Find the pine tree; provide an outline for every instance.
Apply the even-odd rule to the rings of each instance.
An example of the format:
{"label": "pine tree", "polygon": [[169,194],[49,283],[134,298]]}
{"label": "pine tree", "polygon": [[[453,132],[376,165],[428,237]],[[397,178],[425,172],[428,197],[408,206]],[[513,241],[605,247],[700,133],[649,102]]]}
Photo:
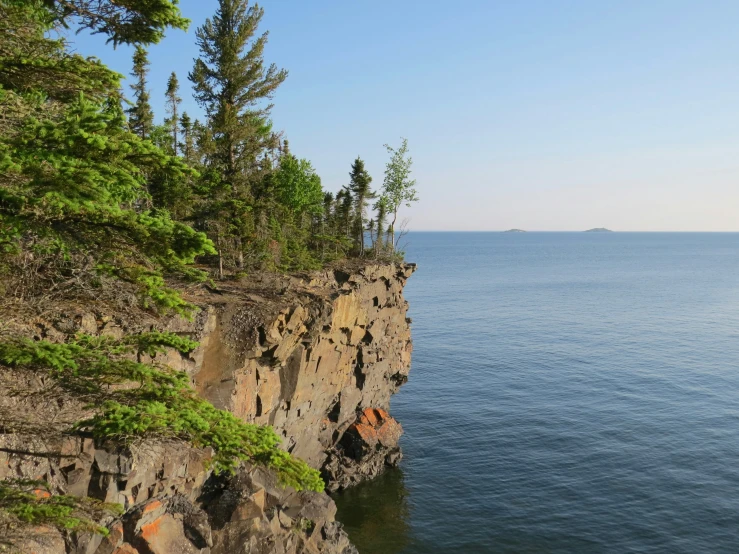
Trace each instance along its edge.
{"label": "pine tree", "polygon": [[193,123],[187,112],[184,112],[180,118],[179,123],[182,135],[182,153],[186,162],[192,164],[194,160],[194,146]]}
{"label": "pine tree", "polygon": [[179,95],[179,83],[175,72],[172,72],[168,80],[165,94],[166,98],[166,110],[170,117],[165,120],[165,124],[169,129],[172,139],[171,141],[173,154],[178,156],[178,138],[180,121],[178,115],[178,108],[182,101]]}
{"label": "pine tree", "polygon": [[207,125],[212,133],[213,147],[208,157],[210,166],[217,170],[220,177],[211,183],[203,216],[207,227],[218,245],[221,265],[223,261],[224,250],[230,245],[238,266],[243,266],[244,244],[253,224],[250,213],[253,206],[251,180],[257,181],[261,173],[260,155],[275,139],[269,118],[271,105],[265,103],[287,77],[287,72],[272,64],[266,67],[263,58],[268,34],[255,35],[264,12],[257,4],[249,6],[247,0],[219,0],[219,7],[214,17],[208,20],[195,32],[201,53],[188,77],[193,82],[195,98],[205,110],[208,118]]}
{"label": "pine tree", "polygon": [[131,85],[135,102],[126,112],[129,118],[129,129],[143,139],[149,138],[153,129],[154,119],[154,115],[149,100],[150,98],[147,86],[147,77],[149,70],[149,63],[146,49],[139,44],[135,50],[133,58],[133,70],[130,75],[137,80]]}
{"label": "pine tree", "polygon": [[[148,201],[145,177],[157,171],[170,180],[182,179],[189,170],[180,162],[128,130],[120,101],[120,76],[97,61],[67,52],[65,40],[48,37],[55,19],[39,3],[1,3],[0,8],[0,51],[7,55],[5,63],[15,70],[0,73],[0,208],[0,273],[23,276],[19,294],[58,291],[70,286],[81,290],[112,277],[136,284],[144,302],[182,311],[188,304],[164,284],[165,271],[195,275],[188,266],[197,256],[214,251],[206,236],[171,218],[167,213],[140,210]],[[29,270],[22,260],[32,260],[36,267]],[[25,53],[34,52],[35,58],[29,64]]]}
{"label": "pine tree", "polygon": [[377,212],[376,217],[376,222],[375,226],[376,230],[376,237],[374,245],[375,255],[378,256],[382,253],[383,247],[383,235],[385,232],[385,223],[388,211],[388,199],[385,195],[379,197],[378,201],[375,203],[374,208]]}
{"label": "pine tree", "polygon": [[357,157],[352,166],[350,174],[350,183],[349,187],[354,197],[354,204],[355,216],[354,229],[355,237],[359,245],[359,251],[360,255],[364,255],[365,247],[365,218],[369,200],[375,196],[370,187],[372,179],[365,167],[364,162],[361,158]]}
{"label": "pine tree", "polygon": [[159,42],[168,28],[187,30],[190,21],[182,16],[178,6],[178,0],[127,0],[123,2],[119,0],[44,0],[40,2],[13,2],[17,4],[26,4],[35,9],[36,6],[45,8],[44,19],[53,28],[59,26],[68,27],[71,20],[80,30],[89,29],[92,34],[105,34],[115,47],[120,44],[150,44]]}

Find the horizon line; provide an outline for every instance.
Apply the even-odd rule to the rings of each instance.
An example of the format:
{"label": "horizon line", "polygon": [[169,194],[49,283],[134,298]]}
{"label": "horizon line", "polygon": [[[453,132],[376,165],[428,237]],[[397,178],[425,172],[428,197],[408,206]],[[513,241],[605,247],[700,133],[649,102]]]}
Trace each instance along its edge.
{"label": "horizon line", "polygon": [[[739,233],[739,230],[729,231],[697,230],[660,230],[656,231],[634,230],[630,230],[624,231],[610,229],[600,234],[617,233],[692,233],[735,234]],[[511,231],[511,229],[492,230],[488,229],[473,230],[455,229],[437,230],[439,229],[409,229],[408,233],[414,232],[455,233],[506,233]],[[590,231],[586,229],[584,230],[518,230],[527,233],[584,233]]]}

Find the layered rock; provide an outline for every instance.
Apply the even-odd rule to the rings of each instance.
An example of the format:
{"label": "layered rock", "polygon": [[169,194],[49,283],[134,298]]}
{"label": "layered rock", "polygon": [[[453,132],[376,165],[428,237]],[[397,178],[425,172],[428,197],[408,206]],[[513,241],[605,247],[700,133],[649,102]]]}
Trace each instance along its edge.
{"label": "layered rock", "polygon": [[[285,285],[290,291],[279,301],[256,294],[228,297],[220,301],[211,298],[194,333],[202,345],[192,356],[189,369],[199,393],[217,407],[229,410],[248,422],[272,425],[283,438],[285,449],[315,467],[322,467],[348,429],[357,422],[363,410],[371,407],[388,411],[391,397],[406,380],[409,372],[412,346],[406,302],[402,294],[404,284],[416,267],[409,265],[368,265],[353,273],[336,270],[315,276],[309,281],[290,281]],[[379,449],[395,449],[396,444],[386,448],[378,442]]]}
{"label": "layered rock", "polygon": [[402,455],[398,443],[403,431],[401,425],[384,410],[368,408],[363,411],[358,420],[349,427],[340,440],[328,453],[328,457],[322,468],[322,474],[327,485],[327,491],[335,491],[352,486],[366,479],[375,477],[384,471],[386,467],[394,467],[400,462]]}
{"label": "layered rock", "polygon": [[[390,398],[407,378],[412,347],[403,286],[416,267],[409,265],[358,265],[351,267],[300,276],[254,276],[248,284],[227,286],[189,297],[202,309],[194,321],[111,314],[103,306],[81,308],[69,305],[28,323],[24,331],[29,336],[52,339],[74,331],[117,336],[157,328],[188,335],[201,343],[188,357],[170,350],[155,360],[190,374],[197,391],[219,408],[230,410],[246,422],[272,425],[283,438],[283,447],[322,471],[329,491],[349,486],[376,475],[401,460],[398,440],[403,429],[388,413]],[[69,423],[86,415],[84,403],[75,398],[47,395],[48,384],[42,377],[0,369],[0,479],[23,478],[46,480],[58,492],[123,504],[125,515],[101,522],[111,529],[110,537],[63,535],[48,529],[24,539],[22,551],[43,553],[130,554],[263,552],[348,554],[355,552],[335,517],[335,505],[326,494],[302,493],[276,485],[274,474],[246,465],[233,479],[216,478],[207,468],[212,453],[180,443],[147,442],[127,450],[62,433]]]}

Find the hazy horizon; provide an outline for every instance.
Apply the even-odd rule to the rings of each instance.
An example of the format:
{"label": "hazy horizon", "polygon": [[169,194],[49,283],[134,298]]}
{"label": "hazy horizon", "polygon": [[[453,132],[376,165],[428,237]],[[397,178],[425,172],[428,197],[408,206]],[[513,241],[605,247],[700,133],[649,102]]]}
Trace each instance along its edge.
{"label": "hazy horizon", "polygon": [[[739,17],[739,3],[714,0],[698,4],[684,0],[646,2],[627,0],[616,5],[583,1],[533,1],[510,3],[470,0],[457,8],[441,2],[362,2],[267,0],[261,30],[271,32],[264,58],[291,72],[274,99],[273,118],[276,128],[284,130],[294,153],[313,162],[327,189],[335,191],[347,183],[351,161],[360,154],[379,188],[386,158],[383,143],[398,145],[401,135],[409,139],[421,202],[403,213],[414,230],[504,230],[514,228],[562,231],[604,226],[621,231],[739,231],[739,112],[737,108],[739,37],[734,26]],[[202,113],[191,97],[187,75],[198,52],[193,31],[216,10],[216,1],[182,0],[181,9],[193,22],[188,33],[176,31],[150,49],[152,101],[159,121],[164,117],[163,96],[168,73],[176,70],[182,86],[183,107],[193,116]],[[105,46],[103,37],[70,36],[80,54],[97,55],[122,74],[130,73],[131,48]]]}
{"label": "hazy horizon", "polygon": [[[408,232],[421,233],[503,233],[512,230],[520,230],[529,233],[579,233],[586,232],[590,229],[576,229],[562,230],[540,229],[523,229],[519,228],[503,229],[476,229],[472,230],[456,229],[419,229],[413,228]],[[665,234],[678,233],[691,233],[695,234],[700,233],[735,234],[739,233],[739,231],[686,231],[664,230],[651,231],[639,230],[621,230],[608,228],[608,231],[615,233],[661,233]]]}

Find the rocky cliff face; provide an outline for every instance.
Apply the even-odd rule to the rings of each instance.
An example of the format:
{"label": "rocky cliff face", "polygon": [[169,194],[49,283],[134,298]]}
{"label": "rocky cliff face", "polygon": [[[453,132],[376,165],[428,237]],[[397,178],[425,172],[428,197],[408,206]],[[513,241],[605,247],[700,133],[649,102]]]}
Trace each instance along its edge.
{"label": "rocky cliff face", "polygon": [[[272,425],[283,438],[283,447],[322,471],[329,490],[336,490],[374,476],[399,461],[401,426],[388,414],[390,398],[407,378],[412,346],[402,287],[415,268],[411,265],[359,265],[296,277],[261,276],[251,279],[248,285],[232,286],[190,298],[202,308],[196,320],[145,321],[94,309],[67,308],[30,322],[27,334],[48,337],[72,330],[117,335],[155,327],[191,336],[200,342],[199,348],[186,357],[172,351],[157,359],[189,374],[198,392],[219,408],[229,410],[247,422]],[[57,398],[50,404],[28,393],[42,391],[46,385],[39,377],[0,371],[0,381],[13,386],[0,393],[0,414],[28,424],[11,434],[0,427],[0,479],[21,477],[48,480],[58,492],[124,504],[125,515],[102,522],[111,529],[110,537],[66,536],[50,531],[23,538],[23,552],[109,554],[320,552],[348,554],[355,551],[334,518],[335,506],[326,494],[297,492],[277,486],[273,475],[259,468],[243,467],[235,477],[217,478],[207,469],[210,453],[181,444],[143,443],[127,450],[53,432],[85,409],[73,398]]]}

